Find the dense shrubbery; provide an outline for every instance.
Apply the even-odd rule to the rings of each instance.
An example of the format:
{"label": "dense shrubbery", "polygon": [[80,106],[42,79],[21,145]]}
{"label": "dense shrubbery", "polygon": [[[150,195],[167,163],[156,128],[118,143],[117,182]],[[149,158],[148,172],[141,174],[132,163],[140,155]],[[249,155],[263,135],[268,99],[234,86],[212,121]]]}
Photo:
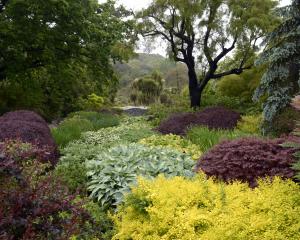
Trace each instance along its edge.
{"label": "dense shrubbery", "polygon": [[139,143],[149,146],[156,146],[169,148],[174,149],[180,152],[187,154],[195,160],[197,160],[202,154],[198,146],[194,144],[188,140],[176,135],[168,134],[170,135],[154,135],[150,137],[146,138],[140,140]]}
{"label": "dense shrubbery", "polygon": [[238,100],[239,98],[241,104],[245,103],[251,103],[253,106],[254,104],[252,101],[252,97],[256,88],[257,88],[260,82],[263,73],[262,69],[256,68],[252,68],[252,69],[244,72],[240,75],[231,75],[223,77],[220,81],[217,82],[217,92],[221,95],[231,97],[238,97]]}
{"label": "dense shrubbery", "polygon": [[155,177],[160,174],[164,174],[168,177],[175,176],[184,176],[189,177],[193,176],[192,169],[194,165],[194,161],[186,155],[173,150],[157,147],[148,147],[138,144],[131,144],[129,145],[122,145],[114,147],[98,155],[96,159],[86,163],[88,168],[89,186],[88,188],[91,192],[91,197],[95,198],[100,202],[102,206],[109,205],[117,205],[122,202],[124,194],[130,191],[130,186],[136,183],[137,176],[151,177]]}
{"label": "dense shrubbery", "polygon": [[160,132],[164,134],[168,134],[185,135],[188,128],[192,126],[199,125],[206,126],[211,129],[232,129],[236,127],[237,123],[240,118],[240,114],[230,110],[222,107],[212,107],[204,110],[200,112],[194,113],[184,113],[175,115],[162,122],[157,129]]}
{"label": "dense shrubbery", "polygon": [[94,112],[74,112],[56,128],[52,129],[52,133],[54,137],[57,144],[62,147],[66,146],[70,141],[76,140],[80,138],[83,132],[100,130],[102,128],[111,127],[115,126],[119,124],[119,120],[117,116],[113,115]]}
{"label": "dense shrubbery", "polygon": [[219,143],[223,140],[234,139],[242,137],[248,134],[235,130],[220,130],[210,129],[206,127],[192,127],[187,133],[187,138],[194,144],[198,145],[203,152],[205,152],[210,149],[214,146]]}
{"label": "dense shrubbery", "polygon": [[10,140],[8,139],[14,140],[19,139],[20,141],[30,143],[44,150],[44,154],[43,159],[49,161],[54,165],[58,159],[58,154],[57,147],[52,136],[49,128],[45,120],[35,113],[30,111],[16,111],[7,113],[0,117],[0,141]]}
{"label": "dense shrubbery", "polygon": [[226,182],[229,182],[235,180],[239,180],[243,182],[248,182],[251,187],[256,186],[256,179],[271,176],[280,176],[284,178],[291,178],[294,176],[294,172],[291,168],[291,164],[296,160],[292,156],[295,150],[290,148],[286,148],[280,145],[286,139],[270,140],[264,140],[253,138],[246,138],[232,141],[226,141],[218,145],[202,157],[199,161],[196,168],[199,171],[204,171],[209,176],[213,176]]}
{"label": "dense shrubbery", "polygon": [[103,106],[105,102],[104,98],[94,93],[91,94],[86,97],[88,98],[79,98],[78,102],[79,108],[84,110],[87,111],[87,110],[92,111],[99,111]]}
{"label": "dense shrubbery", "polygon": [[85,161],[96,159],[97,155],[101,153],[109,148],[122,143],[127,143],[136,142],[143,138],[151,136],[154,134],[149,125],[145,123],[144,119],[139,117],[134,118],[124,118],[119,126],[101,129],[95,132],[89,132],[83,133],[81,139],[70,143],[66,147],[61,150],[63,156],[60,159],[59,163],[54,172],[63,179],[71,190],[74,191],[79,188],[81,191],[85,191],[87,179]]}
{"label": "dense shrubbery", "polygon": [[272,240],[300,239],[299,223],[300,207],[299,203],[300,199],[299,186],[291,181],[283,181],[276,177],[273,181],[259,182],[259,187],[253,190],[249,188],[244,184],[238,183],[227,185],[200,177],[193,180],[187,180],[181,177],[176,177],[172,179],[166,179],[161,177],[153,181],[140,179],[139,184],[126,199],[125,204],[114,217],[117,233],[113,239],[117,240],[134,239],[132,240],[145,239],[154,240],[169,239],[234,240]]}
{"label": "dense shrubbery", "polygon": [[28,151],[30,151],[28,144],[6,142],[1,144],[0,155],[0,199],[1,203],[0,208],[0,239],[35,239],[39,240],[46,239],[68,239],[73,236],[77,236],[81,239],[97,237],[101,237],[93,228],[93,222],[89,215],[84,209],[82,201],[75,201],[76,195],[70,195],[67,188],[60,183],[59,179],[52,177],[50,173],[45,172],[47,166],[40,163],[35,159],[35,155],[24,155],[24,148]]}

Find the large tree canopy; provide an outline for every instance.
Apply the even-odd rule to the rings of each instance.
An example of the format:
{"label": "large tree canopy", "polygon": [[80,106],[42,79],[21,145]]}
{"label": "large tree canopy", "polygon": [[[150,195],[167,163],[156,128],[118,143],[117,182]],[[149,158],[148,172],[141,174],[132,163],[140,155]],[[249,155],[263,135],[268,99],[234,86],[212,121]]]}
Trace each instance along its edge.
{"label": "large tree canopy", "polygon": [[32,108],[39,111],[45,115],[52,114],[44,112],[43,106],[47,105],[47,111],[62,113],[73,110],[77,98],[82,95],[87,95],[94,92],[100,95],[109,95],[116,84],[116,80],[111,64],[111,60],[121,60],[127,57],[132,50],[132,40],[134,40],[132,32],[132,25],[130,20],[124,20],[128,13],[123,7],[115,8],[113,0],[103,4],[98,4],[97,0],[1,0],[0,7],[0,112],[13,108]]}
{"label": "large tree canopy", "polygon": [[257,99],[266,94],[268,97],[264,105],[264,118],[266,122],[264,131],[271,130],[272,122],[275,116],[290,103],[292,97],[299,92],[300,78],[299,72],[300,68],[300,0],[293,0],[292,5],[279,9],[279,12],[285,19],[282,24],[271,33],[268,39],[268,45],[265,51],[261,55],[257,62],[258,65],[267,65],[267,70],[261,80],[260,86],[257,89],[254,98]]}
{"label": "large tree canopy", "polygon": [[[260,41],[272,28],[276,21],[271,12],[276,5],[278,1],[268,0],[195,0],[191,1],[183,0],[153,0],[150,6],[137,14],[137,18],[140,22],[140,31],[143,36],[157,37],[161,37],[169,43],[169,49],[171,54],[175,61],[179,61],[184,63],[188,66],[189,86],[192,107],[200,106],[201,94],[208,82],[212,79],[217,79],[230,74],[240,74],[246,69],[251,68]],[[199,64],[203,74],[198,78],[195,69],[197,64]],[[225,60],[227,64],[222,64]]]}

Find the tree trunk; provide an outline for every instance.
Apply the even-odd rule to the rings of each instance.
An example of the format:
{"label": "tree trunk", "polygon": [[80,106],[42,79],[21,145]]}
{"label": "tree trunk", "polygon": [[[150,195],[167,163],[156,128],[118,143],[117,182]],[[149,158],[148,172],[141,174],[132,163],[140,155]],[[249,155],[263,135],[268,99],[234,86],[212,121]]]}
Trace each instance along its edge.
{"label": "tree trunk", "polygon": [[198,81],[195,69],[193,66],[189,67],[188,65],[189,86],[189,92],[190,96],[191,108],[193,108],[195,109],[200,107],[201,99],[201,92],[198,85]]}

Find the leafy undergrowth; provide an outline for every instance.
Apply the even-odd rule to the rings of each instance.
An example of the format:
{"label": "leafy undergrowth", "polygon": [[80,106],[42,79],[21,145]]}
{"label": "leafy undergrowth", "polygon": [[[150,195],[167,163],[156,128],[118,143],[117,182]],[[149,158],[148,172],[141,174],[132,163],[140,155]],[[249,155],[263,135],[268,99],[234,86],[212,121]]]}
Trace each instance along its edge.
{"label": "leafy undergrowth", "polygon": [[136,117],[134,118],[123,118],[119,126],[104,128],[97,131],[92,131],[83,133],[80,139],[69,143],[66,147],[61,150],[63,156],[60,158],[60,162],[56,168],[55,173],[65,181],[71,190],[76,191],[78,188],[85,193],[87,180],[86,171],[87,173],[85,162],[96,159],[98,155],[110,148],[120,144],[127,144],[137,142],[141,139],[151,136],[154,134],[149,124],[141,117]]}
{"label": "leafy undergrowth", "polygon": [[114,218],[117,233],[112,239],[117,240],[133,239],[134,240],[143,239],[147,240],[174,239],[231,240],[272,240],[300,239],[300,186],[291,181],[286,181],[276,178],[271,181],[259,181],[259,187],[252,189],[248,188],[246,184],[236,182],[232,184],[217,183],[211,179],[207,180],[204,175],[192,180],[177,177],[170,179],[159,177],[153,181],[140,178],[138,186],[133,188],[124,205],[120,207]]}
{"label": "leafy undergrowth", "polygon": [[[171,134],[160,135],[153,131],[146,117],[125,117],[105,113],[79,112],[70,115],[54,132],[57,141],[60,141],[61,157],[53,172],[45,172],[41,175],[35,175],[31,170],[39,171],[40,149],[31,148],[34,154],[26,153],[27,145],[22,145],[23,150],[18,152],[17,159],[30,159],[35,165],[29,164],[22,173],[29,187],[18,187],[18,176],[13,183],[4,179],[0,184],[3,189],[1,197],[9,199],[12,204],[16,204],[9,195],[16,199],[25,197],[23,209],[29,209],[24,216],[30,227],[38,223],[47,225],[43,234],[34,229],[35,239],[46,239],[49,235],[55,239],[61,239],[60,234],[72,239],[188,239],[286,239],[298,237],[296,218],[299,214],[299,187],[289,180],[285,181],[278,178],[256,180],[261,177],[278,175],[284,178],[294,177],[294,171],[289,167],[293,160],[294,149],[280,146],[285,140],[264,140],[256,138],[237,139],[247,136],[258,136],[257,126],[261,120],[255,116],[247,116],[240,119],[238,114],[234,113],[223,124],[219,117],[209,122],[210,126],[177,125],[173,127],[187,136]],[[45,202],[45,214],[58,221],[49,223],[47,218],[40,219],[29,211],[39,212],[32,204],[40,201],[41,196]],[[12,157],[19,142],[14,142],[8,149]],[[7,215],[0,228],[12,223],[8,220],[13,215]],[[228,129],[213,129],[218,124],[232,126]],[[33,190],[41,194],[33,197],[27,197]],[[199,159],[197,169],[201,174],[195,174],[195,160]],[[52,200],[59,204],[53,211]],[[215,179],[205,179],[203,172]],[[214,108],[210,108],[206,113],[211,116]],[[0,235],[6,236],[10,233],[3,230]],[[61,231],[52,232],[52,225]],[[8,177],[1,170],[0,177]],[[225,108],[216,108],[228,113]],[[27,221],[28,213],[33,217]],[[112,222],[110,215],[115,223],[115,229]],[[237,179],[246,183],[237,183]],[[7,202],[4,207],[10,209]],[[146,179],[138,181],[141,176]],[[194,116],[201,113],[190,113]],[[281,216],[284,210],[285,218]],[[20,191],[20,195],[13,195]]]}

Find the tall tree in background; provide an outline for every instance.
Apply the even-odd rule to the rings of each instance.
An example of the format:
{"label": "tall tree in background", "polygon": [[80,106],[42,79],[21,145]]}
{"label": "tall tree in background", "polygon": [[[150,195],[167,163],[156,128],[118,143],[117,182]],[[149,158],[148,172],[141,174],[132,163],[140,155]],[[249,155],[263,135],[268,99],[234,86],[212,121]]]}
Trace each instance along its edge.
{"label": "tall tree in background", "polygon": [[[137,14],[137,18],[140,23],[140,31],[143,36],[148,37],[161,37],[169,43],[170,52],[175,61],[185,63],[188,68],[190,99],[191,97],[191,107],[199,107],[201,102],[201,95],[208,82],[212,79],[217,79],[232,74],[240,74],[246,69],[251,68],[254,59],[255,53],[258,49],[259,39],[265,36],[271,29],[274,24],[275,20],[271,13],[272,10],[276,5],[278,1],[268,0],[195,0],[191,1],[183,0],[153,0],[150,6]],[[201,65],[200,67],[203,73],[198,79],[196,72],[196,67],[198,60]],[[220,64],[226,59],[226,68],[219,69]]]}
{"label": "tall tree in background", "polygon": [[282,16],[285,19],[281,25],[274,30],[268,39],[268,45],[265,51],[261,55],[257,62],[258,65],[267,65],[267,70],[261,80],[260,86],[258,87],[254,96],[254,99],[258,99],[266,94],[268,98],[264,105],[264,111],[265,127],[264,129],[267,133],[271,128],[273,119],[278,113],[290,103],[292,97],[299,92],[300,78],[299,74],[300,66],[300,0],[293,0],[292,5],[279,9],[279,12]]}
{"label": "tall tree in background", "polygon": [[112,60],[119,61],[128,57],[133,50],[131,40],[134,41],[132,20],[123,20],[130,14],[122,7],[116,8],[113,0],[103,4],[98,4],[97,0],[14,0],[1,0],[0,5],[0,112],[18,108],[26,108],[35,110],[50,118],[74,110],[78,97],[87,96],[93,92],[99,95],[110,97],[116,87],[117,80],[111,64]]}

